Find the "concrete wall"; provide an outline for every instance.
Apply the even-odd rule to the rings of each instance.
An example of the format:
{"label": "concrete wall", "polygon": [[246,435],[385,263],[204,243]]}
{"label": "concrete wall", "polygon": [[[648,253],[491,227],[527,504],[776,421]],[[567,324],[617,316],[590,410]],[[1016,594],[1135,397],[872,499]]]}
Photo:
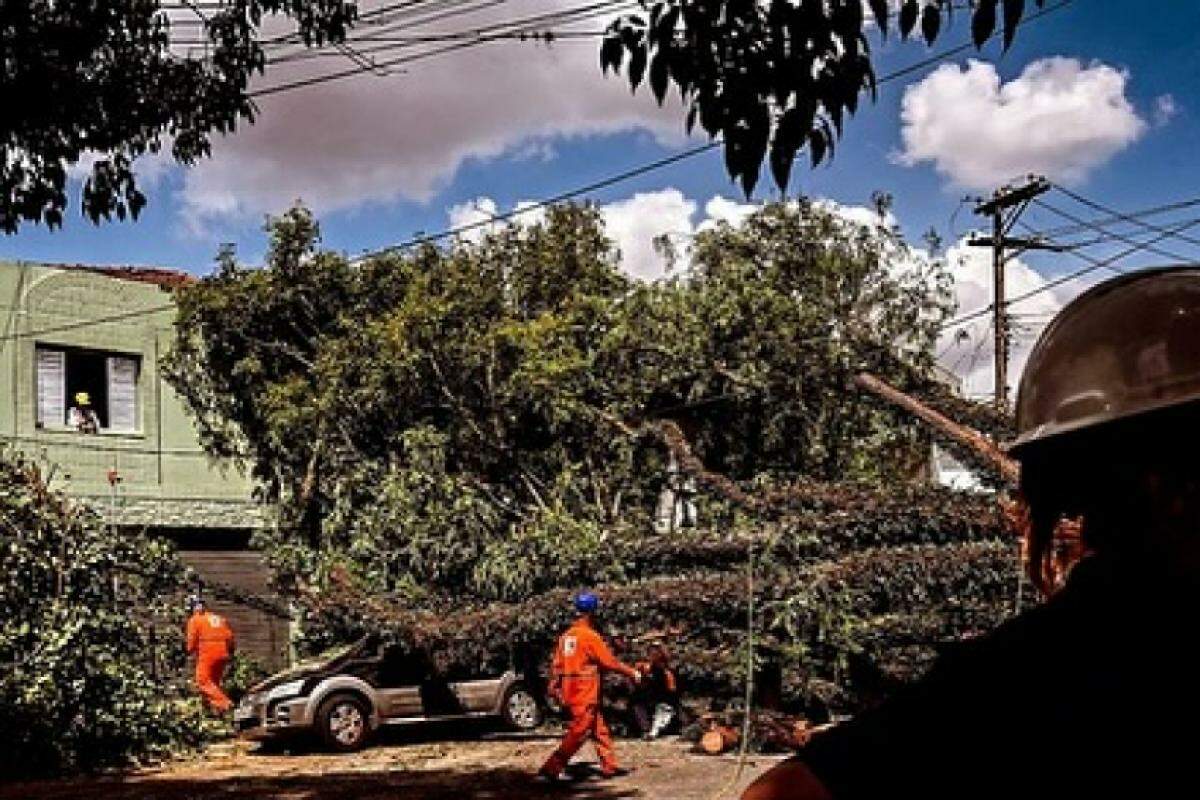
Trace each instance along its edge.
{"label": "concrete wall", "polygon": [[[212,462],[201,450],[196,431],[182,403],[159,374],[159,359],[170,345],[174,312],[169,291],[153,283],[118,278],[86,268],[68,268],[27,263],[0,262],[0,439],[53,469],[53,486],[90,503],[113,524],[136,529],[151,528],[166,535],[202,529],[251,530],[265,523],[262,509],[251,501],[251,480],[230,465]],[[88,434],[61,427],[40,427],[36,420],[37,402],[35,350],[39,345],[86,349],[140,357],[136,431]],[[203,557],[206,572],[221,580],[220,567],[230,567],[233,579],[245,583],[254,567],[243,556],[229,556],[225,560]],[[259,656],[273,664],[278,663],[278,648],[273,644]],[[122,479],[115,488],[108,482],[109,469],[115,469]]]}

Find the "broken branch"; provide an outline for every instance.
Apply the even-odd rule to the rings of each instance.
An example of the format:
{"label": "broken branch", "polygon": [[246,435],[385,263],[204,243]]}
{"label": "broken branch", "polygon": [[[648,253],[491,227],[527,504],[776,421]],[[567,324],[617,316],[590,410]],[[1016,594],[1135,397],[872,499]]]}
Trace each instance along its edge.
{"label": "broken branch", "polygon": [[853,380],[854,384],[909,412],[951,439],[977,453],[1006,480],[1014,484],[1019,481],[1020,473],[1019,463],[1005,454],[996,444],[978,431],[954,421],[920,401],[867,373],[860,373]]}

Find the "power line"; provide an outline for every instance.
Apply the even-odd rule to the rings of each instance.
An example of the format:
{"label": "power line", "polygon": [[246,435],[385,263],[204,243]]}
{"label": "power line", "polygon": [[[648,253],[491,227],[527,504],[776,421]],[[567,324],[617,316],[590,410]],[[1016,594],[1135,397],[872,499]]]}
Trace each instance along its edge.
{"label": "power line", "polygon": [[[360,48],[358,53],[368,55],[390,52],[426,44],[459,42],[463,44],[440,49],[422,51],[394,62],[388,61],[389,66],[410,63],[457,50],[501,41],[542,42],[548,44],[558,41],[582,41],[600,39],[606,34],[602,31],[583,31],[527,29],[515,32],[504,32],[482,35],[474,31],[452,32],[444,34],[430,34],[422,36],[384,37],[383,43]],[[318,49],[297,51],[268,61],[270,65],[301,62],[318,59],[334,54]],[[356,42],[371,41],[355,39]],[[314,76],[315,80],[323,76]]]}
{"label": "power line", "polygon": [[1081,233],[1089,229],[1092,224],[1109,224],[1125,220],[1134,221],[1149,217],[1200,206],[1200,197],[1185,200],[1149,208],[1140,211],[1121,213],[1102,218],[1097,218],[1084,225],[1071,225],[1034,231],[1035,235],[1050,238]]}
{"label": "power line", "polygon": [[[1126,214],[1114,210],[1095,201],[1089,199],[1061,185],[1055,184],[1054,188],[1079,203],[1092,209],[1109,215],[1116,221],[1129,223],[1153,232],[1162,232],[1164,228],[1138,218],[1134,215]],[[1200,247],[1200,238],[1175,233],[1174,238]]]}
{"label": "power line", "polygon": [[[1023,301],[1090,273],[1098,269],[1105,268],[1125,257],[1145,248],[1146,244],[1153,244],[1177,233],[1200,224],[1200,218],[1193,218],[1165,231],[1149,242],[1135,245],[1115,255],[1092,264],[1084,268],[1047,282],[1036,288],[1007,300],[1006,304],[1011,305]],[[943,331],[947,329],[986,315],[994,309],[990,305],[963,315],[948,322],[941,327]]]}
{"label": "power line", "polygon": [[[1060,209],[1055,206],[1040,200],[1035,200],[1035,205],[1065,219],[1085,226],[1105,236],[1110,241],[1120,241],[1126,244],[1138,244],[1138,242],[1130,237],[1118,232],[1108,230],[1104,225],[1086,221],[1075,215]],[[1145,250],[1175,261],[1187,261],[1188,259],[1172,252],[1158,247],[1147,245]],[[1073,255],[1083,258],[1088,258],[1080,253],[1071,251]],[[1162,232],[1162,228],[1156,228],[1156,232]]]}
{"label": "power line", "polygon": [[[389,3],[358,15],[353,25],[389,26],[397,19],[411,21],[411,15],[419,12],[432,4],[434,7],[461,6],[477,3],[475,7],[461,13],[480,9],[479,0],[402,0],[398,2]],[[264,46],[295,44],[303,44],[302,39],[296,31],[273,37],[262,41]],[[509,0],[488,0],[482,5],[485,7],[502,4]],[[381,16],[384,20],[380,21]]]}
{"label": "power line", "polygon": [[[342,71],[277,85],[253,92],[251,96],[264,96],[294,89],[304,88],[330,81],[362,74],[364,69]],[[971,41],[916,62],[886,76],[890,80],[898,79],[976,47]],[[379,63],[380,67],[393,66],[478,45],[491,40],[484,36],[477,42],[465,42],[422,54],[403,56]],[[1041,19],[1070,5],[1074,0],[1062,0],[1048,6],[1022,20],[1022,25]],[[577,11],[604,9],[604,13],[616,12],[618,6],[630,4],[625,0],[608,0],[572,10]],[[989,36],[989,41],[999,35],[998,31]],[[884,82],[884,78],[877,78],[876,84]],[[509,23],[511,27],[521,23]],[[492,28],[504,26],[496,25]],[[558,14],[567,12],[554,12]]]}
{"label": "power line", "polygon": [[720,140],[716,140],[642,165],[591,183],[507,212],[455,227],[438,233],[418,236],[401,243],[363,253],[359,258],[367,258],[435,242],[487,226],[508,221],[518,216],[600,190],[712,150],[721,145]]}
{"label": "power line", "polygon": [[[508,34],[519,32],[521,28],[533,28],[542,24],[560,24],[580,21],[602,13],[615,13],[619,7],[630,5],[628,0],[604,0],[571,9],[531,16],[516,20],[494,23],[477,29],[477,38],[413,54],[408,54],[377,62],[376,66],[380,68],[398,66],[495,41],[498,33]],[[296,80],[266,87],[249,93],[249,97],[262,97],[334,81],[363,74],[366,70],[359,67]],[[505,34],[501,39],[511,38]]]}
{"label": "power line", "polygon": [[[659,159],[503,214],[433,234],[419,236],[404,242],[364,253],[359,258],[366,258],[441,240],[482,227],[506,221],[526,213],[603,189],[710,151],[721,145],[720,139],[670,156]],[[27,338],[74,330],[108,322],[124,320],[174,309],[173,303],[161,306],[75,322],[38,330],[0,335],[0,341]],[[893,72],[877,77],[876,85],[896,80],[924,67],[951,57],[970,47],[965,45],[952,48]],[[1023,20],[1022,24],[1034,21],[1069,5],[1073,0],[1062,0]],[[419,4],[423,0],[410,0],[394,4],[393,7],[407,7]],[[587,8],[618,4],[624,0],[608,0]],[[951,326],[953,322],[943,326],[942,331]],[[1200,224],[1200,220],[1196,220],[1191,224]]]}
{"label": "power line", "polygon": [[[431,243],[494,224],[508,221],[514,218],[559,202],[563,202],[602,189],[709,151],[720,145],[719,139],[666,158],[660,159],[601,180],[507,212],[452,228],[433,234],[421,235],[397,244],[364,252],[359,258],[366,258]],[[880,76],[876,79],[876,86],[891,82],[912,73],[916,69],[951,57],[963,50],[960,46],[942,52],[896,71]],[[1073,0],[1063,0],[1024,20],[1030,22],[1066,7]]]}
{"label": "power line", "polygon": [[[394,31],[399,28],[411,29],[463,15],[477,13],[506,3],[510,0],[455,0],[448,5],[444,2],[436,4],[446,10],[424,16],[411,16],[421,9],[415,9],[397,14],[392,18],[381,21],[371,21],[366,24],[376,36]],[[293,41],[287,42],[263,44],[263,50],[280,50],[286,48],[293,48],[287,53],[267,59],[267,64],[285,63],[307,53],[320,52],[308,46],[301,40],[294,37]],[[353,31],[347,33],[346,41],[361,41],[360,36]]]}
{"label": "power line", "polygon": [[[475,31],[451,31],[453,32],[405,35],[377,35],[368,34],[353,38],[354,43],[385,43],[393,45],[407,45],[428,44],[476,39],[480,36]],[[523,41],[534,40],[593,39],[604,37],[607,33],[602,30],[573,30],[547,29],[528,32],[518,32],[495,34],[488,38],[497,41],[508,39]],[[313,49],[282,56],[278,60],[270,63],[283,63],[317,57],[338,55],[319,49]],[[205,39],[187,39],[185,40],[173,40],[173,44],[183,46],[200,46],[210,43]],[[377,52],[377,48],[359,48],[359,53],[368,53]]]}

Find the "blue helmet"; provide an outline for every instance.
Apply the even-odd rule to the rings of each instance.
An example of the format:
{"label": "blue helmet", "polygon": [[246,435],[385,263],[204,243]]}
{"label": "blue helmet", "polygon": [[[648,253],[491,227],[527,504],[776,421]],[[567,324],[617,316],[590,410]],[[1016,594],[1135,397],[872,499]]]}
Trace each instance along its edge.
{"label": "blue helmet", "polygon": [[599,603],[598,597],[592,592],[585,591],[578,594],[575,598],[574,604],[577,611],[581,613],[592,613],[597,610]]}

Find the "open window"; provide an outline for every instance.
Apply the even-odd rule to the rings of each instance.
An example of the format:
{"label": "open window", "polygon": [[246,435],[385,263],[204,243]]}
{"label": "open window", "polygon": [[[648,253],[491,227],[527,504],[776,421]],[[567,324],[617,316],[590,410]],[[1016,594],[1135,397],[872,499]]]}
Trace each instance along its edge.
{"label": "open window", "polygon": [[[136,432],[140,429],[138,388],[141,360],[138,356],[86,349],[49,347],[38,345],[35,350],[37,427],[52,428],[75,427],[84,430],[78,423],[81,410],[89,409],[98,430],[117,432]],[[79,401],[86,394],[87,404],[83,407]]]}

